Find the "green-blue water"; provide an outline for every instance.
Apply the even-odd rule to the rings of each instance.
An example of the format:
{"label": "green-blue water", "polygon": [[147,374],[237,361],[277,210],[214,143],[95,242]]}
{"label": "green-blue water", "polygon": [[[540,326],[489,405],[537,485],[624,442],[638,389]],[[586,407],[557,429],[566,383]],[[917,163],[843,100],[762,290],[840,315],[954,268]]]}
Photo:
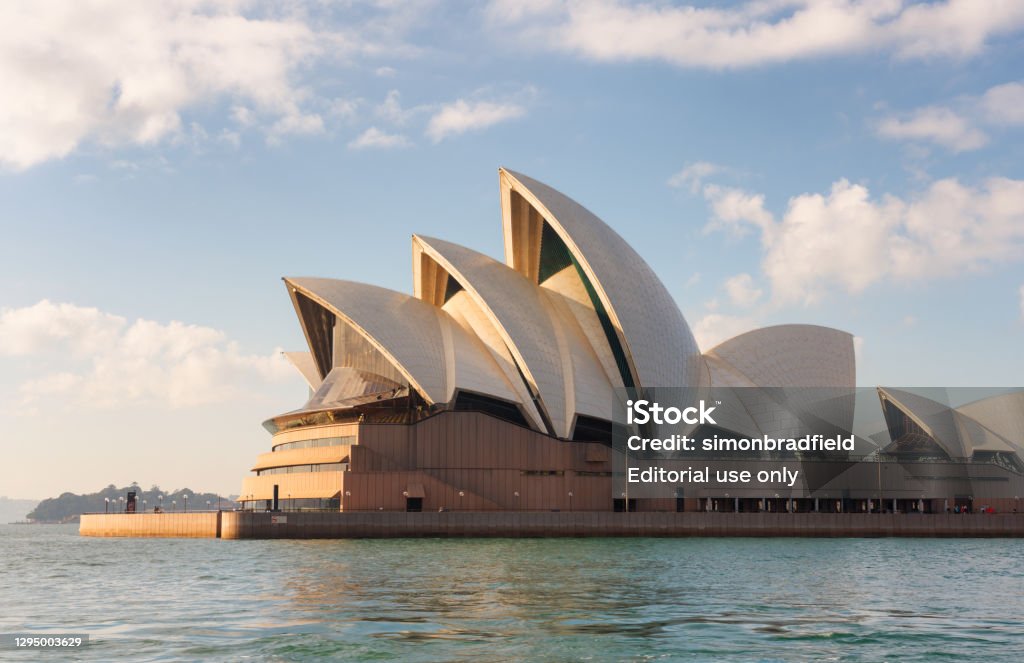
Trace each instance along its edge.
{"label": "green-blue water", "polygon": [[[623,659],[915,661],[954,660],[1024,660],[1024,543],[1017,540],[811,539],[644,539],[249,541],[78,538],[75,526],[0,526],[0,633],[89,633],[92,642],[73,656],[86,660],[298,660]],[[4,652],[0,659],[70,660],[68,652]]]}

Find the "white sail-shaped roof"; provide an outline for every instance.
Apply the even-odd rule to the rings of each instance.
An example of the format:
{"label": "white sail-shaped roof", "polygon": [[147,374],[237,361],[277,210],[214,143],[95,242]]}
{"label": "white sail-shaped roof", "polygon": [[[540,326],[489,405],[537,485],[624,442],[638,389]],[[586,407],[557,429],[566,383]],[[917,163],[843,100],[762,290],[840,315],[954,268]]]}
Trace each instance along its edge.
{"label": "white sail-shaped roof", "polygon": [[961,414],[972,419],[1016,447],[1019,450],[1024,451],[1024,391],[1016,391],[982,399],[959,407],[957,411]]}
{"label": "white sail-shaped roof", "polygon": [[756,329],[737,336],[723,342],[707,352],[706,356],[713,386],[748,386],[741,384],[744,377],[754,387],[793,387],[854,388],[856,383],[855,355],[852,335],[841,330],[815,325],[787,324]]}
{"label": "white sail-shaped roof", "polygon": [[455,279],[501,336],[545,418],[551,425],[551,433],[563,438],[571,435],[575,412],[611,419],[612,389],[597,359],[574,319],[563,319],[564,314],[548,297],[544,290],[513,269],[483,254],[444,240],[416,236],[414,240],[415,295],[439,305],[446,305],[437,299],[440,290],[437,270],[424,269],[420,254],[424,254],[437,263],[448,276]]}
{"label": "white sail-shaped roof", "polygon": [[[810,392],[821,387],[854,387],[856,378],[852,337],[843,331],[807,325],[786,325],[755,330],[729,340],[702,355],[676,303],[649,265],[607,224],[567,196],[529,177],[503,169],[499,170],[506,264],[445,240],[413,236],[414,296],[356,282],[317,278],[284,279],[309,344],[309,352],[288,354],[315,391],[334,371],[327,404],[365,397],[366,385],[393,384],[395,394],[417,393],[428,403],[472,407],[472,396],[455,401],[461,390],[514,403],[529,425],[562,438],[574,437],[574,427],[593,432],[601,425],[588,419],[612,420],[617,388],[684,388],[661,393],[691,401],[706,387],[783,387],[795,413],[821,395]],[[748,411],[735,413],[735,430],[768,430],[758,412],[744,404]],[[834,423],[848,419],[845,401],[836,400]],[[979,429],[973,436],[991,448],[998,437]]]}
{"label": "white sail-shaped roof", "polygon": [[706,374],[697,344],[675,301],[651,268],[622,237],[589,210],[551,187],[518,173],[501,168],[499,172],[506,257],[507,264],[537,283],[541,268],[542,239],[545,223],[555,231],[584,275],[599,305],[603,309],[617,338],[608,341],[620,343],[629,375],[623,375],[623,382],[646,388],[700,386]]}
{"label": "white sail-shaped roof", "polygon": [[316,391],[321,385],[323,380],[318,371],[315,360],[309,351],[292,351],[282,353],[288,360],[301,374],[312,391]]}
{"label": "white sail-shaped roof", "polygon": [[[883,407],[889,403],[903,413],[932,439],[949,458],[968,458],[972,454],[964,445],[959,433],[952,408],[947,404],[920,394],[905,390],[879,387],[878,391]],[[936,388],[935,392],[942,392]]]}
{"label": "white sail-shaped roof", "polygon": [[316,331],[318,312],[310,312],[308,301],[330,313],[368,341],[428,403],[445,403],[452,400],[457,389],[473,391],[517,403],[519,399],[478,339],[467,332],[443,311],[410,295],[363,283],[321,278],[285,278],[286,282],[315,358],[330,355],[330,348],[324,348],[325,334]]}
{"label": "white sail-shaped roof", "polygon": [[[808,424],[800,419],[809,413],[844,430],[851,429],[854,414],[855,360],[852,336],[846,332],[821,326],[793,324],[755,329],[723,342],[703,355],[712,387],[734,389],[722,411],[721,424],[731,430],[746,433],[754,428],[761,434],[781,435],[800,430]],[[729,407],[728,402],[734,400],[743,406]]]}
{"label": "white sail-shaped roof", "polygon": [[882,404],[888,403],[896,407],[933,439],[950,458],[971,458],[976,452],[1011,453],[1024,462],[1024,392],[1015,392],[986,398],[955,408],[947,403],[948,398],[942,389],[924,390],[924,394],[895,388],[878,388]]}

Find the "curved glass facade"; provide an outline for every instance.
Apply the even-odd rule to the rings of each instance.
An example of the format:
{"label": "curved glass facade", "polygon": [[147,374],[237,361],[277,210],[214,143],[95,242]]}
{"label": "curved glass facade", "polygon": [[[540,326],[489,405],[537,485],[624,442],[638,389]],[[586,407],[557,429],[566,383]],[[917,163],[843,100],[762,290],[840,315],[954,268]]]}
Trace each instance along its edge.
{"label": "curved glass facade", "polygon": [[274,446],[272,450],[276,452],[294,449],[302,449],[324,447],[356,444],[357,436],[339,436],[341,437],[318,438],[284,443]]}
{"label": "curved glass facade", "polygon": [[309,464],[277,467],[259,470],[255,471],[257,476],[277,474],[288,474],[335,471],[347,471],[349,463],[332,463]]}

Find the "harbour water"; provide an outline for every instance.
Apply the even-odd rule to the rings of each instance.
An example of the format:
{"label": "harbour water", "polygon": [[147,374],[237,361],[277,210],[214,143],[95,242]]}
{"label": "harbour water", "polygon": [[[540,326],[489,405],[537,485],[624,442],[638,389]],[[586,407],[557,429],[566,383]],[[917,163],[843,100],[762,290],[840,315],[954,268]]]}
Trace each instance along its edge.
{"label": "harbour water", "polygon": [[1020,660],[1024,647],[1024,545],[1012,539],[473,539],[322,540],[112,539],[78,537],[76,526],[0,526],[0,634],[89,634],[91,643],[75,651],[0,651],[0,660],[405,660],[700,660],[757,661],[830,660],[855,661]]}

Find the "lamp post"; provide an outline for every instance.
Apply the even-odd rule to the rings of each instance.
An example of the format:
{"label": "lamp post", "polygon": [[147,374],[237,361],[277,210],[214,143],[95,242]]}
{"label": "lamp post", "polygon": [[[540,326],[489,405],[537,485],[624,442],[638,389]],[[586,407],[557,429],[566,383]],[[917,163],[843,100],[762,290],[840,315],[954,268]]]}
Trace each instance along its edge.
{"label": "lamp post", "polygon": [[623,498],[624,502],[624,511],[629,514],[629,506],[628,493],[624,491],[624,492],[621,493],[621,497]]}
{"label": "lamp post", "polygon": [[147,508],[147,500],[145,499],[142,500],[143,508],[143,513],[145,513]]}
{"label": "lamp post", "polygon": [[104,498],[105,506],[105,513],[109,513],[109,505],[110,499],[107,497]]}
{"label": "lamp post", "polygon": [[176,508],[176,500],[172,500],[172,513]]}
{"label": "lamp post", "polygon": [[124,503],[125,499],[122,495],[118,498],[119,506],[121,513],[125,511]]}
{"label": "lamp post", "polygon": [[212,505],[211,500],[207,500],[206,502],[207,508],[208,511],[212,510],[211,507]]}
{"label": "lamp post", "polygon": [[188,513],[187,512],[188,502],[188,496],[187,494],[183,494],[184,506],[184,512]]}
{"label": "lamp post", "polygon": [[460,498],[459,505],[459,510],[463,510],[463,499],[465,495],[465,491],[459,490],[458,494]]}
{"label": "lamp post", "polygon": [[164,494],[159,494],[158,497],[159,502],[159,506],[162,512],[162,507],[164,498]]}
{"label": "lamp post", "polygon": [[520,493],[517,489],[513,494],[516,501],[516,509],[520,511]]}
{"label": "lamp post", "polygon": [[[351,492],[347,490],[345,491],[344,492],[344,497],[351,497]],[[344,511],[344,500],[343,498],[341,505],[341,510]]]}
{"label": "lamp post", "polygon": [[290,511],[293,510],[294,505],[291,500],[291,496],[290,492],[288,493],[287,494],[287,499],[288,509],[286,510]]}
{"label": "lamp post", "polygon": [[572,500],[574,495],[573,491],[569,491],[568,493],[569,503],[569,508],[570,512],[573,510],[572,505]]}

